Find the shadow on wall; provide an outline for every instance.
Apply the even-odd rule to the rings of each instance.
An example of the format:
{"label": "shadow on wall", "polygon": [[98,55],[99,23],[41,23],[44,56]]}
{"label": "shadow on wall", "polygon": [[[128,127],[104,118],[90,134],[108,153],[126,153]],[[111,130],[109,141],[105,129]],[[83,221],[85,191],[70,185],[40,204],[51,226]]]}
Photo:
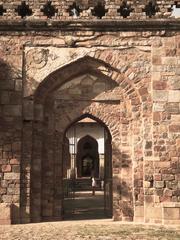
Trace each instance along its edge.
{"label": "shadow on wall", "polygon": [[11,68],[8,63],[7,63],[2,59],[0,59],[0,69],[3,71],[0,71],[0,83],[4,82],[2,81],[7,81],[11,79],[12,77],[12,72]]}
{"label": "shadow on wall", "polygon": [[[113,164],[115,167],[115,169],[119,169],[119,173],[121,174],[121,177],[117,176],[117,175],[113,177],[113,192],[117,199],[115,199],[115,202],[118,202],[118,205],[116,205],[117,209],[114,210],[116,216],[116,210],[118,211],[120,210],[123,217],[127,217],[132,220],[134,216],[133,203],[133,191],[132,193],[133,184],[132,180],[130,177],[131,175],[127,174],[130,172],[132,172],[132,160],[131,160],[129,155],[125,153],[122,152],[116,148],[115,150],[118,157],[118,161],[117,161]],[[125,171],[129,172],[126,174],[128,175],[122,176],[121,172]]]}
{"label": "shadow on wall", "polygon": [[[16,90],[15,88],[15,80],[19,80],[17,81],[21,82],[22,75],[22,71],[18,69],[16,69],[8,63],[6,62],[2,59],[0,59],[0,90]],[[21,90],[19,89],[18,89],[17,90]]]}
{"label": "shadow on wall", "polygon": [[[0,187],[3,191],[0,191],[0,223],[4,224],[19,223],[19,203],[15,204],[13,202],[17,202],[19,198],[19,189],[15,190],[12,186],[19,185],[19,163],[21,155],[21,146],[20,142],[21,134],[21,119],[18,114],[16,117],[16,99],[19,103],[18,104],[20,105],[22,83],[21,78],[22,76],[20,71],[12,67],[6,62],[2,59],[0,59],[0,101],[2,112],[0,119],[0,177]],[[2,165],[4,165],[4,170],[2,169]],[[9,175],[12,179],[8,179]]]}

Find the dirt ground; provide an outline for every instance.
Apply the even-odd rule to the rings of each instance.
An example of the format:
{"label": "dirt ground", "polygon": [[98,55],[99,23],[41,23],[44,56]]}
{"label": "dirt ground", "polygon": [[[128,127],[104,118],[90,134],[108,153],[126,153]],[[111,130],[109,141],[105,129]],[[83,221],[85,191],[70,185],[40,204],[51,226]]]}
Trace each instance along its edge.
{"label": "dirt ground", "polygon": [[68,221],[60,222],[44,223],[34,224],[18,225],[4,226],[0,226],[0,240],[31,240],[29,239],[38,240],[79,240],[83,239],[88,240],[180,240],[180,226],[159,226],[147,225],[127,224],[123,224],[119,222],[114,222],[110,220],[92,220],[90,221],[87,220],[83,221]]}

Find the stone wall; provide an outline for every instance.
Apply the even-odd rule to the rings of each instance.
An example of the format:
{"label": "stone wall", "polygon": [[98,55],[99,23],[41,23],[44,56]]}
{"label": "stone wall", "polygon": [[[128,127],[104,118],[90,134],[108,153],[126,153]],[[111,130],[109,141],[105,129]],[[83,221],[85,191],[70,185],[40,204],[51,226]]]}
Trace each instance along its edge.
{"label": "stone wall", "polygon": [[[79,32],[75,28],[73,32],[59,30],[50,32],[46,31],[0,31],[0,38],[0,135],[0,203],[1,223],[24,223],[24,222],[60,219],[62,210],[61,187],[61,177],[62,160],[60,156],[63,133],[70,124],[84,114],[89,114],[101,120],[108,128],[112,136],[113,186],[113,214],[115,220],[132,220],[142,222],[165,223],[180,223],[179,210],[180,172],[179,168],[180,152],[180,117],[180,74],[179,70],[180,62],[180,36],[178,31],[167,30],[159,31],[118,31],[114,30],[105,32],[100,30],[94,31],[82,28]],[[109,88],[104,89],[102,83],[93,96],[88,95],[88,87],[79,94],[84,92],[88,98],[83,103],[69,99],[69,103],[58,98],[58,93],[64,84],[88,73],[105,83],[112,83],[113,89]],[[57,192],[55,196],[52,188]],[[60,97],[64,96],[61,91]]]}

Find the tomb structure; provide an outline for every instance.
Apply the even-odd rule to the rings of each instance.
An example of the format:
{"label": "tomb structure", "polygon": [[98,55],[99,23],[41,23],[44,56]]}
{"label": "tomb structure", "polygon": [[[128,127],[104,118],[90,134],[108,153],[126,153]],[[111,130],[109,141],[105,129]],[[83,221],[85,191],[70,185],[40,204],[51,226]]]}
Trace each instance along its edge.
{"label": "tomb structure", "polygon": [[1,0],[0,5],[0,224],[22,223],[52,221],[60,221],[64,219],[65,205],[65,191],[70,180],[74,183],[89,179],[94,175],[98,181],[104,180],[104,215],[115,220],[149,223],[180,224],[180,34],[179,1],[131,0],[127,1],[115,0],[84,0],[70,1],[47,0],[7,1]]}

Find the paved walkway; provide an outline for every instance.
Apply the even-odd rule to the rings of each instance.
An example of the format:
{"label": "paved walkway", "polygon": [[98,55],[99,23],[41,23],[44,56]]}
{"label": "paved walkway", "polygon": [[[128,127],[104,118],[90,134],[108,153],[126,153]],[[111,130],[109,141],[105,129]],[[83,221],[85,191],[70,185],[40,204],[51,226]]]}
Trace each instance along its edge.
{"label": "paved walkway", "polygon": [[83,240],[81,239],[88,240],[180,240],[180,227],[167,227],[146,225],[124,224],[110,220],[83,220],[79,221],[68,221],[48,223],[31,224],[21,225],[4,226],[0,226],[0,239],[3,240]]}

